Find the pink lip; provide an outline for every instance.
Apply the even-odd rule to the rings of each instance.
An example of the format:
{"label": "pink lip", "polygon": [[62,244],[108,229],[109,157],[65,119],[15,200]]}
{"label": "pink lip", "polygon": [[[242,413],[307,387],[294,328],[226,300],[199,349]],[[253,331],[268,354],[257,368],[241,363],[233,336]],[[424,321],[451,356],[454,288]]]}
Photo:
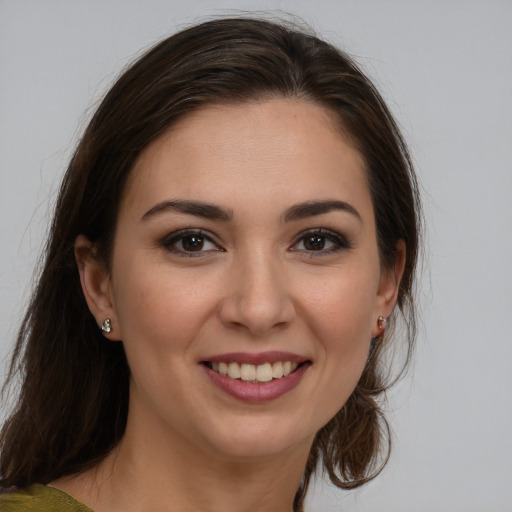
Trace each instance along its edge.
{"label": "pink lip", "polygon": [[[243,381],[238,379],[234,379],[222,374],[216,372],[205,365],[201,365],[207,375],[217,387],[229,395],[240,400],[252,403],[259,403],[274,400],[280,397],[290,391],[298,385],[306,372],[311,365],[308,361],[300,366],[294,372],[287,376],[263,383]],[[270,362],[266,359],[265,362]],[[284,359],[285,361],[291,359]]]}
{"label": "pink lip", "polygon": [[297,354],[281,351],[266,351],[268,352],[254,353],[238,352],[222,354],[209,357],[204,359],[204,362],[214,362],[218,363],[223,362],[227,363],[234,362],[241,364],[244,363],[258,365],[266,363],[270,363],[272,364],[279,361],[288,361],[295,362],[299,364],[308,360],[308,359]]}

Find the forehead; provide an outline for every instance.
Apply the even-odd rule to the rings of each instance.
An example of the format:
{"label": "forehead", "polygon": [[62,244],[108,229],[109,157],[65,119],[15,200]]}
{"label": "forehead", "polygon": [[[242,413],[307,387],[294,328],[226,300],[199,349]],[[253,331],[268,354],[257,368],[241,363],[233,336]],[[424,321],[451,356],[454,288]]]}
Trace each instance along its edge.
{"label": "forehead", "polygon": [[256,199],[261,204],[289,201],[298,202],[334,196],[339,199],[368,200],[369,196],[363,159],[333,113],[315,104],[301,100],[274,99],[244,104],[215,105],[203,108],[183,118],[167,132],[148,146],[137,161],[126,187],[122,206],[139,209],[161,200],[175,197],[197,199],[224,204],[232,202],[237,198]]}

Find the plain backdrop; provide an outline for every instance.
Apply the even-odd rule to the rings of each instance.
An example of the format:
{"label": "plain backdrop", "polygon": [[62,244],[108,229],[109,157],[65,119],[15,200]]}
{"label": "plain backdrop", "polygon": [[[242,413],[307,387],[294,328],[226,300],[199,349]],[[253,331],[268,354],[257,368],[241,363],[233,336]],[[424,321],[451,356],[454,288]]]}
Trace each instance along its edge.
{"label": "plain backdrop", "polygon": [[381,0],[198,1],[148,0],[0,0],[0,343],[1,365],[0,382],[31,281],[31,276],[47,224],[51,203],[70,152],[93,107],[117,74],[134,57],[158,39],[206,16],[260,10],[284,11],[301,17],[320,34],[351,53],[376,83],[395,114],[410,145],[422,183],[426,212],[428,250],[421,294],[422,323],[413,371],[391,392],[388,407],[395,437],[392,459],[383,474],[368,486],[352,492],[338,491],[320,481],[315,483],[309,501],[308,511],[399,512],[512,512],[512,339],[512,31],[512,0],[385,1]]}

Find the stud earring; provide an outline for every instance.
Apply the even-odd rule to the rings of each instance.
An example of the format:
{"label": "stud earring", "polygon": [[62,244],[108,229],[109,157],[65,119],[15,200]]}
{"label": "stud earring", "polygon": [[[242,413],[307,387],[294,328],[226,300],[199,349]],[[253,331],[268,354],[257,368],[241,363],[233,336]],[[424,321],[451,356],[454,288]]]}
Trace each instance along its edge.
{"label": "stud earring", "polygon": [[103,334],[104,333],[109,333],[112,331],[112,327],[110,318],[106,318],[102,324],[101,324],[100,328]]}
{"label": "stud earring", "polygon": [[379,329],[381,329],[383,331],[386,329],[387,321],[383,316],[379,316],[377,322]]}

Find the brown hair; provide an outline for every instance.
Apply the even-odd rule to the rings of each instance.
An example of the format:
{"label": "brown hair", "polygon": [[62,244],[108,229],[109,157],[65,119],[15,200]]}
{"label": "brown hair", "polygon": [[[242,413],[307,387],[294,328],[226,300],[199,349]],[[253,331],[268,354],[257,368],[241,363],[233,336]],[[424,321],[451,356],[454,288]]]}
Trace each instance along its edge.
{"label": "brown hair", "polygon": [[[19,374],[23,383],[16,406],[0,433],[2,485],[23,487],[35,482],[46,483],[61,476],[86,470],[106,456],[123,437],[128,410],[129,370],[121,344],[106,343],[85,303],[74,255],[74,240],[81,233],[93,242],[105,264],[109,262],[120,199],[126,180],[142,150],[176,121],[205,105],[221,102],[243,102],[266,97],[295,97],[324,106],[336,115],[364,158],[374,206],[381,263],[388,268],[392,266],[397,240],[404,240],[408,257],[400,286],[397,309],[406,326],[405,352],[407,361],[415,338],[415,311],[413,301],[413,285],[420,228],[418,189],[407,148],[390,113],[374,86],[347,55],[316,37],[285,25],[257,19],[239,18],[210,21],[192,27],[163,40],[129,67],[106,95],[89,124],[73,156],[62,183],[38,281],[19,332],[10,369],[9,383]],[[334,484],[345,489],[360,485],[379,473],[389,454],[389,429],[377,400],[387,388],[389,369],[384,366],[387,339],[373,340],[369,361],[355,391],[337,415],[317,433],[295,501],[295,509],[300,511],[310,478],[320,461]]]}

